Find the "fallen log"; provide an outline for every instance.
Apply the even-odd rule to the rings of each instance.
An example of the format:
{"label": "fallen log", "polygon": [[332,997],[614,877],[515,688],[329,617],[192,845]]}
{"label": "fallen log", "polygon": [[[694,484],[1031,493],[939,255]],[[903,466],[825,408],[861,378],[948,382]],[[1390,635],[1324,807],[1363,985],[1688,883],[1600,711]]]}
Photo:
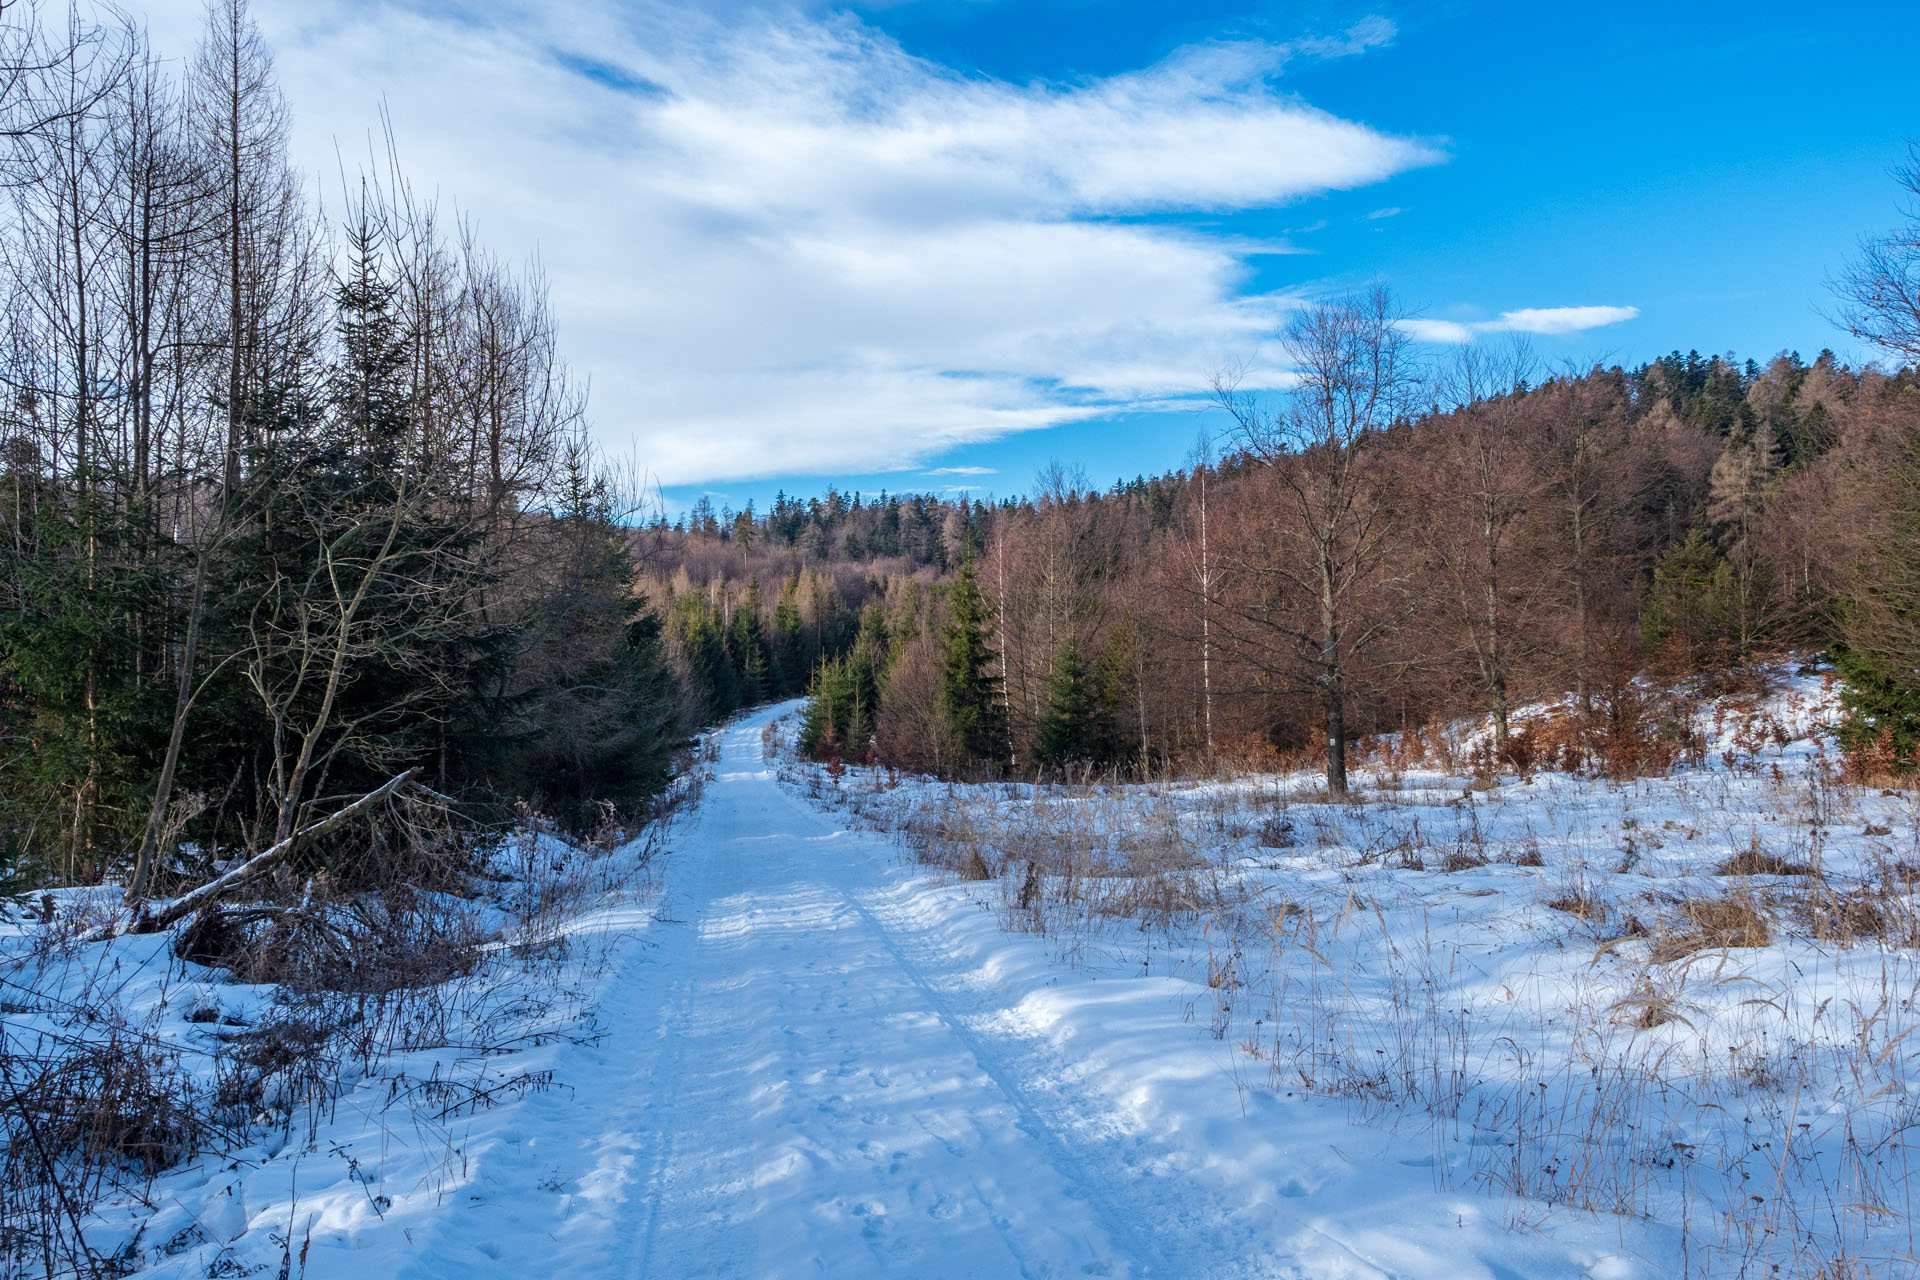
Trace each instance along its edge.
{"label": "fallen log", "polygon": [[331,831],[399,789],[419,772],[417,766],[402,773],[345,806],[299,830],[243,862],[151,913],[143,906],[128,921],[116,921],[89,935],[87,941],[102,941],[124,934],[143,934],[161,931],[271,871],[302,841]]}

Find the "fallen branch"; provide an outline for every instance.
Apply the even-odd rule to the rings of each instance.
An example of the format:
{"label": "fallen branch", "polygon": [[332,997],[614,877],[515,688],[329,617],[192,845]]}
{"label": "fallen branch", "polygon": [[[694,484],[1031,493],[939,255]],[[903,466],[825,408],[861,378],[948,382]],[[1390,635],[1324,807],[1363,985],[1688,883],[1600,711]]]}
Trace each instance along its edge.
{"label": "fallen branch", "polygon": [[88,936],[87,941],[104,941],[125,933],[142,934],[160,931],[270,872],[299,842],[331,831],[399,789],[419,771],[411,768],[345,806],[295,832],[238,865],[150,914],[144,907],[127,922],[116,921]]}

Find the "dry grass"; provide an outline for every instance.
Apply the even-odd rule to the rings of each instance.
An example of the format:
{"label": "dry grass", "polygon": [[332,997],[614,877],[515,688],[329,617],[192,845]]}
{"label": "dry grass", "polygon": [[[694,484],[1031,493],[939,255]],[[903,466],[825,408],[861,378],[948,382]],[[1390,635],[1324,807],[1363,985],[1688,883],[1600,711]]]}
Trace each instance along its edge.
{"label": "dry grass", "polygon": [[1659,988],[1650,980],[1643,980],[1635,990],[1616,1001],[1612,1007],[1618,1020],[1638,1030],[1650,1030],[1675,1022],[1693,1026],[1679,1011],[1677,1000],[1673,992]]}
{"label": "dry grass", "polygon": [[[965,882],[998,884],[998,902],[1005,924],[1022,931],[1053,935],[1081,935],[1098,919],[1137,919],[1162,930],[1196,922],[1218,908],[1230,884],[1202,855],[1196,840],[1171,804],[1138,804],[1125,790],[1095,786],[1006,787],[950,786],[909,813],[897,829],[922,863],[944,869]],[[867,816],[857,796],[845,801],[857,816]]]}
{"label": "dry grass", "polygon": [[1739,877],[1762,876],[1785,877],[1804,877],[1817,875],[1815,869],[1807,864],[1794,862],[1765,849],[1756,834],[1747,848],[1739,851],[1720,863],[1715,869],[1716,875]]}
{"label": "dry grass", "polygon": [[1737,894],[1717,898],[1691,899],[1680,904],[1677,916],[1666,923],[1654,940],[1653,958],[1656,963],[1669,963],[1708,949],[1766,947],[1772,942],[1773,936],[1768,917],[1752,896]]}
{"label": "dry grass", "polygon": [[1790,898],[1787,905],[1798,928],[1814,941],[1846,947],[1870,943],[1895,948],[1920,948],[1920,909],[1916,908],[1915,878],[1904,864],[1883,862],[1866,882],[1851,888],[1837,888],[1816,880],[1805,891]]}
{"label": "dry grass", "polygon": [[[311,1142],[343,1093],[343,1079],[384,1080],[393,1100],[414,1102],[408,1140],[457,1160],[452,1119],[511,1095],[551,1085],[545,1074],[503,1071],[501,1054],[572,1032],[584,1015],[585,985],[607,957],[569,939],[568,919],[645,873],[678,809],[698,795],[688,782],[644,829],[571,845],[557,841],[532,814],[506,842],[416,852],[396,863],[429,871],[422,883],[382,875],[376,888],[350,892],[323,875],[269,884],[264,898],[225,905],[182,926],[170,943],[179,968],[163,970],[145,1023],[125,1013],[117,953],[89,940],[104,920],[87,896],[35,923],[0,964],[0,996],[9,1015],[0,1039],[0,1276],[97,1277],[128,1273],[135,1257],[102,1257],[87,1240],[95,1205],[110,1197],[144,1197],[156,1175],[188,1158],[257,1144],[276,1132]],[[275,993],[264,1013],[242,1022],[206,999],[206,966]],[[390,1065],[395,1056],[459,1048],[428,1080],[415,1080]],[[180,982],[188,983],[187,1038],[162,1020]]]}
{"label": "dry grass", "polygon": [[1603,923],[1611,914],[1610,908],[1584,880],[1573,880],[1562,886],[1554,896],[1546,900],[1544,904],[1551,909],[1570,915],[1586,923],[1593,924]]}
{"label": "dry grass", "polygon": [[[958,873],[977,852],[1006,925],[1043,932],[1069,958],[1104,942],[1106,958],[1142,952],[1136,924],[1168,927],[1145,952],[1193,984],[1188,1017],[1239,1050],[1238,1085],[1331,1099],[1415,1149],[1431,1138],[1437,1186],[1498,1193],[1523,1231],[1554,1207],[1673,1225],[1682,1235],[1685,1276],[1906,1274],[1917,1248],[1907,1209],[1919,1172],[1905,1136],[1920,1129],[1912,1026],[1920,995],[1914,903],[1920,882],[1920,819],[1908,855],[1906,826],[1814,754],[1791,774],[1771,755],[1805,731],[1804,706],[1759,703],[1757,686],[1714,708],[1715,759],[1708,761],[1701,692],[1681,688],[1601,699],[1597,717],[1534,732],[1530,769],[1566,765],[1609,779],[1579,791],[1551,781],[1530,797],[1487,770],[1479,794],[1426,795],[1380,792],[1367,804],[1323,805],[1293,777],[1187,792],[1182,835],[1163,834],[1178,789],[1044,790],[975,787],[923,802],[907,823],[924,858]],[[1466,757],[1444,734],[1424,729],[1375,746],[1368,758],[1392,786],[1413,766]],[[1484,930],[1450,924],[1506,885],[1568,918],[1559,929],[1526,912],[1486,914]],[[1149,857],[1131,874],[1117,848],[1133,840],[1190,851],[1193,867]],[[1885,852],[1876,870],[1859,875],[1847,845],[1865,822]],[[866,809],[869,822],[898,829],[898,800]],[[1712,767],[1656,783],[1642,782],[1688,762]],[[1567,944],[1569,928],[1592,935],[1594,956]],[[1132,905],[1111,887],[1171,895]],[[1697,842],[1725,831],[1720,863]],[[1461,871],[1468,883],[1401,871]],[[1570,824],[1560,803],[1594,814]],[[1547,866],[1538,878],[1505,869]],[[1512,804],[1530,814],[1516,831]]]}
{"label": "dry grass", "polygon": [[109,1193],[148,1186],[155,1175],[228,1134],[220,1133],[212,1102],[181,1068],[179,1051],[115,1015],[107,1023],[68,1033],[14,1035],[8,1031],[0,1044],[0,1136],[7,1159],[0,1163],[0,1264],[8,1275],[42,1272],[49,1277],[121,1275],[120,1259],[99,1255],[85,1237],[91,1207]]}

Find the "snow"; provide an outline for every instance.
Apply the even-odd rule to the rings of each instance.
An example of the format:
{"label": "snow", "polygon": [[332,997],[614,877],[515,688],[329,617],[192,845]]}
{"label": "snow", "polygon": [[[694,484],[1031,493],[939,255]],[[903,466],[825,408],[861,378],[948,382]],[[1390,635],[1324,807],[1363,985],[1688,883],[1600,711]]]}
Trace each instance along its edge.
{"label": "snow", "polygon": [[[929,862],[994,875],[971,891],[1008,926],[1043,935],[1048,953],[1090,979],[1163,972],[1187,981],[1186,1015],[1212,1039],[1250,1117],[1278,1103],[1339,1135],[1326,1139],[1374,1185],[1388,1187],[1397,1163],[1427,1170],[1427,1194],[1396,1201],[1395,1243],[1446,1248],[1404,1227],[1449,1202],[1506,1228],[1505,1259],[1524,1240],[1578,1259],[1590,1228],[1611,1223],[1620,1275],[1920,1274],[1911,1212],[1920,1110],[1920,958],[1914,946],[1920,824],[1911,795],[1840,784],[1831,770],[1831,678],[1779,664],[1770,693],[1706,697],[1691,712],[1703,747],[1671,774],[1619,782],[1544,772],[1487,779],[1375,753],[1350,804],[1329,804],[1306,775],[1136,787],[949,786],[857,770],[836,782],[809,766],[788,767],[789,785],[869,826],[900,832]],[[1748,903],[1771,928],[1767,945],[1679,944],[1695,903]],[[1755,849],[1818,874],[1725,875],[1726,860]],[[1828,930],[1820,918],[1861,902],[1884,914],[1885,931]],[[1332,1218],[1344,1209],[1339,1185],[1307,1182],[1309,1200]],[[1452,726],[1451,757],[1464,762],[1482,726]],[[1246,1134],[1208,1137],[1220,1161],[1234,1161]],[[1428,1274],[1420,1263],[1369,1253],[1388,1273]],[[1371,1168],[1354,1153],[1384,1139],[1397,1154]],[[1314,1139],[1282,1141],[1287,1160],[1312,1162]],[[1051,869],[1027,910],[1030,858]],[[1556,1274],[1561,1262],[1534,1256],[1520,1274]],[[1563,909],[1573,898],[1599,905],[1586,918]],[[1248,1166],[1246,1176],[1286,1181],[1285,1173]],[[1079,1054],[1099,1054],[1074,1027]]]}
{"label": "snow", "polygon": [[[368,1070],[308,1135],[189,1162],[101,1220],[139,1238],[140,1275],[286,1274],[322,1277],[1236,1276],[1474,1278],[1810,1274],[1817,1204],[1851,1220],[1828,1233],[1884,1275],[1915,1274],[1909,1212],[1916,970],[1911,947],[1819,944],[1780,927],[1772,944],[1657,964],[1645,939],[1609,945],[1628,910],[1657,926],[1686,894],[1721,891],[1712,866],[1759,835],[1775,851],[1813,851],[1835,883],[1865,877],[1920,829],[1904,796],[1818,794],[1817,765],[1831,693],[1807,676],[1752,712],[1722,713],[1708,763],[1665,778],[1615,784],[1541,773],[1474,792],[1474,779],[1410,767],[1355,806],[1287,804],[1288,778],[1097,792],[948,787],[856,769],[840,781],[779,756],[794,703],[750,715],[720,730],[716,768],[658,883],[616,895],[565,923],[579,959],[535,977],[575,993],[530,1043],[480,1055],[432,1044]],[[1124,864],[1127,832],[1169,829],[1195,854],[1210,903],[1149,924],[1112,906],[1123,876],[1091,873],[1047,920],[1010,907],[1021,869],[971,883],[915,861],[916,823],[959,812],[982,824],[1066,816],[1099,856]],[[179,969],[155,939],[124,939],[87,953],[137,1009],[163,998],[182,1040],[218,1025],[184,1021],[202,1006],[254,1021],[269,994]],[[436,1117],[434,1081],[451,1076],[511,1086],[489,1104]],[[1410,868],[1408,845],[1481,850],[1496,860],[1453,873]],[[1610,924],[1586,923],[1542,903],[1575,882],[1611,905]],[[1789,742],[1748,751],[1737,720],[1751,713],[1790,722]],[[1639,1028],[1619,1002],[1656,996],[1678,1018]]]}
{"label": "snow", "polygon": [[1165,976],[1119,979],[1061,969],[1035,939],[1006,935],[964,888],[939,884],[903,863],[895,843],[855,831],[782,789],[761,751],[766,713],[730,728],[697,824],[681,839],[656,916],[632,946],[600,1009],[610,1034],[596,1048],[573,1051],[561,1072],[573,1091],[518,1103],[502,1134],[469,1146],[478,1167],[457,1203],[435,1217],[399,1276],[516,1276],[535,1266],[570,1276],[1470,1276],[1636,1274],[1621,1245],[1644,1233],[1607,1222],[1516,1245],[1484,1200],[1435,1195],[1421,1156],[1300,1102],[1233,1088],[1231,1054],[1182,1019],[1196,984]]}

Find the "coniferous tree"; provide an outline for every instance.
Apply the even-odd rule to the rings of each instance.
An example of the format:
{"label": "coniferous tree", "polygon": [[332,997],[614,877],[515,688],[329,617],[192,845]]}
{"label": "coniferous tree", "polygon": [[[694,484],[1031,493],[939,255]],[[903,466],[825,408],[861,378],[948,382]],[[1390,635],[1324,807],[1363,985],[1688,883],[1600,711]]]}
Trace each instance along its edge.
{"label": "coniferous tree", "polygon": [[979,587],[972,557],[967,557],[948,593],[948,613],[940,644],[942,675],[939,706],[952,746],[961,763],[978,767],[1004,760],[1008,751],[996,651],[990,645],[991,610]]}
{"label": "coniferous tree", "polygon": [[1047,706],[1038,727],[1033,752],[1035,763],[1045,769],[1058,771],[1077,764],[1100,764],[1107,746],[1098,692],[1081,657],[1078,643],[1070,640],[1056,659],[1050,683]]}
{"label": "coniferous tree", "polygon": [[446,499],[412,461],[412,399],[408,390],[408,337],[396,313],[394,285],[382,274],[378,239],[364,220],[350,238],[349,268],[335,290],[340,349],[325,411],[265,436],[250,452],[254,508],[243,507],[222,610],[240,653],[239,674],[268,727],[266,755],[255,765],[270,781],[272,830],[283,840],[312,799],[311,784],[369,789],[410,760],[433,759],[444,781],[444,729],[476,714],[476,684],[507,655],[508,635],[470,604],[484,577],[477,524]]}
{"label": "coniferous tree", "polygon": [[1867,484],[1870,495],[1863,528],[1856,532],[1859,560],[1840,610],[1838,666],[1848,685],[1842,698],[1848,716],[1840,737],[1854,751],[1870,747],[1891,748],[1891,765],[1903,773],[1920,765],[1920,557],[1914,550],[1920,546],[1920,423],[1911,423],[1889,447],[1891,455]]}

